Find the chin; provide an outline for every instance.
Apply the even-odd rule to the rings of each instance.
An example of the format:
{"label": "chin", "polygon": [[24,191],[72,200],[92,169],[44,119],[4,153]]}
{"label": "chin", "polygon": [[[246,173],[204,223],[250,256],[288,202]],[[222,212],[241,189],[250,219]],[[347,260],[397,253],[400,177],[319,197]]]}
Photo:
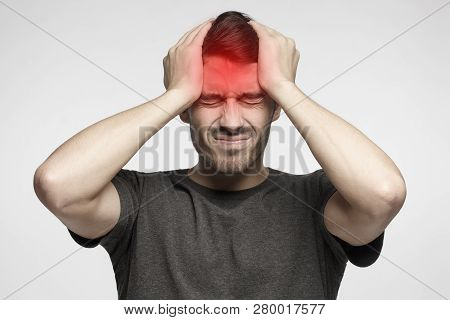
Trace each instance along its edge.
{"label": "chin", "polygon": [[235,174],[244,172],[252,166],[250,159],[241,157],[242,158],[230,157],[225,157],[218,159],[217,158],[210,160],[211,166],[216,173],[227,174]]}
{"label": "chin", "polygon": [[242,173],[250,169],[252,169],[255,163],[255,159],[256,151],[252,144],[246,146],[242,148],[231,148],[227,149],[219,146],[206,140],[199,144],[204,148],[200,148],[195,142],[194,145],[198,153],[202,154],[201,158],[205,159],[204,166],[212,174],[235,174]]}
{"label": "chin", "polygon": [[242,173],[245,169],[246,167],[242,165],[233,163],[223,163],[225,164],[218,165],[216,168],[218,173],[227,174],[233,174]]}

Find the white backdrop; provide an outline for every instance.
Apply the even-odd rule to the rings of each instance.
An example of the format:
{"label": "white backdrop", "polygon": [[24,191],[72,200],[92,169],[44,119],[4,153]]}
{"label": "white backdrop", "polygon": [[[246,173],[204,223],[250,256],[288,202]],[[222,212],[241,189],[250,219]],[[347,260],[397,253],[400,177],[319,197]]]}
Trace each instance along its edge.
{"label": "white backdrop", "polygon": [[[258,1],[188,1],[28,1],[0,0],[0,98],[1,114],[0,139],[1,144],[0,215],[0,297],[12,299],[117,299],[115,280],[109,257],[103,248],[81,249],[70,237],[64,225],[40,203],[33,190],[33,172],[57,146],[87,126],[116,113],[135,106],[164,93],[162,60],[168,49],[190,28],[229,9],[240,11],[294,39],[301,54],[296,82],[304,92],[310,93],[320,88],[312,98],[362,131],[394,160],[406,179],[408,192],[405,205],[386,230],[382,255],[375,264],[367,268],[356,268],[349,262],[337,299],[439,299],[450,296],[450,257],[448,253],[450,217],[446,203],[449,193],[448,177],[450,121],[450,4],[433,13],[444,4],[445,0],[415,1],[272,1],[265,3]],[[145,159],[147,171],[188,167],[195,164],[189,154],[174,153],[173,139],[178,139],[183,150],[192,150],[187,129],[180,138],[173,132],[184,125],[174,118],[167,126],[168,131],[158,133],[158,162],[151,158]],[[270,154],[266,154],[266,165],[294,173],[316,170],[319,166],[304,143],[302,151],[306,166],[296,157],[292,158],[292,139],[280,139],[274,134],[269,143]],[[274,126],[291,130],[293,126],[283,113]],[[143,169],[137,154],[125,168]]]}

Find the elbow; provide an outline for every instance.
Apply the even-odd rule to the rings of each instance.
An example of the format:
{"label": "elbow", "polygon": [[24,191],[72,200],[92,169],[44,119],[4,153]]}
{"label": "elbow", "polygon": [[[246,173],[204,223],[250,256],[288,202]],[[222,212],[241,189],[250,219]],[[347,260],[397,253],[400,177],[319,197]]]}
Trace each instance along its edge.
{"label": "elbow", "polygon": [[400,211],[404,204],[406,199],[407,193],[406,183],[401,175],[399,178],[391,180],[390,182],[383,186],[379,192],[379,197],[382,204],[379,208],[382,207],[381,214],[387,214],[392,218]]}
{"label": "elbow", "polygon": [[56,214],[64,207],[63,199],[60,193],[61,188],[59,187],[55,177],[51,172],[45,169],[41,165],[35,172],[33,179],[33,186],[35,193],[40,201],[53,213]]}

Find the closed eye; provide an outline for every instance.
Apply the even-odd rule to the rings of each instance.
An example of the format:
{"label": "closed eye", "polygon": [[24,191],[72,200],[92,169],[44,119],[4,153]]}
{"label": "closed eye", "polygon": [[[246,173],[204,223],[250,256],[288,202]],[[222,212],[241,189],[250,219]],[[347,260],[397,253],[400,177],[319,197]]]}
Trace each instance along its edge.
{"label": "closed eye", "polygon": [[203,105],[207,105],[209,106],[211,105],[215,105],[221,102],[219,101],[207,101],[199,100],[199,103]]}
{"label": "closed eye", "polygon": [[[239,100],[243,103],[250,105],[255,105],[260,104],[264,101],[264,97],[258,97],[256,98],[242,98]],[[219,104],[223,102],[222,100],[218,99],[200,99],[199,98],[198,103],[205,106],[214,106]]]}
{"label": "closed eye", "polygon": [[246,103],[251,104],[257,104],[262,103],[264,99],[262,98],[257,98],[255,99],[246,99],[242,100]]}

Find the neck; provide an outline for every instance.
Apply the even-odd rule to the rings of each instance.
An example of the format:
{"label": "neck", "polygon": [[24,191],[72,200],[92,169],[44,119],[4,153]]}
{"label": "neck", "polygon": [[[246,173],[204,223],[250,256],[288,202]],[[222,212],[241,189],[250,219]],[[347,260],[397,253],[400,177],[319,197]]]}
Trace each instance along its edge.
{"label": "neck", "polygon": [[233,191],[237,191],[251,188],[256,186],[263,182],[269,176],[269,169],[262,164],[262,161],[258,161],[252,168],[244,171],[231,174],[227,174],[219,172],[215,172],[214,169],[208,169],[201,165],[201,161],[197,165],[189,169],[188,172],[189,178],[195,182],[209,188],[218,190]]}

